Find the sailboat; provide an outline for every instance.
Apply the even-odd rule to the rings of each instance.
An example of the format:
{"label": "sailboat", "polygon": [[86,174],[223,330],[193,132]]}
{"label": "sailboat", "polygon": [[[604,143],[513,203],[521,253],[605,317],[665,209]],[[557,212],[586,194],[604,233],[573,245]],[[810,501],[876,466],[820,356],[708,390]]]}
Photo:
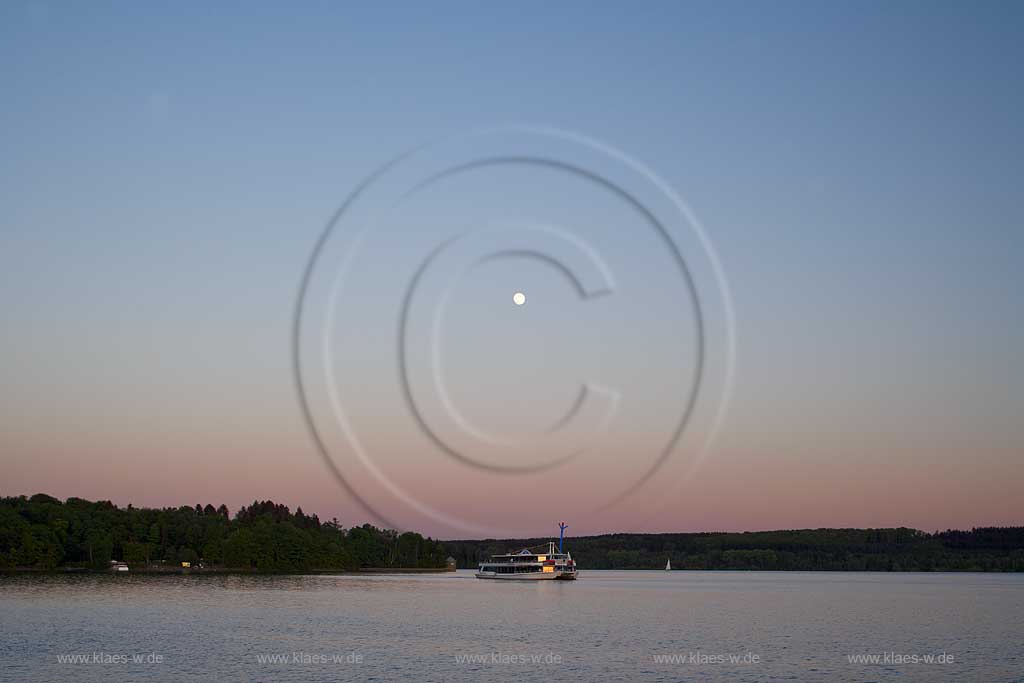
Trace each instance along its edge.
{"label": "sailboat", "polygon": [[665,571],[670,571],[671,569],[671,563],[670,559],[668,559],[666,564]]}

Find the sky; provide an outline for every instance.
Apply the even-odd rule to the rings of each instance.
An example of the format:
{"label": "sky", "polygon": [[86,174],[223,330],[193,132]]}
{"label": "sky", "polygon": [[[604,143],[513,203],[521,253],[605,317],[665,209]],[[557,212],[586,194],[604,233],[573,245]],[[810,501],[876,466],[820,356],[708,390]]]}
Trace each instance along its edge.
{"label": "sky", "polygon": [[269,498],[346,524],[383,523],[445,538],[549,534],[565,519],[574,533],[906,526],[929,530],[1024,523],[1024,311],[1019,298],[1024,279],[1024,76],[1024,9],[1016,3],[698,3],[349,6],[339,3],[142,6],[127,4],[14,3],[0,5],[0,386],[0,495],[45,493],[145,506],[246,503]]}

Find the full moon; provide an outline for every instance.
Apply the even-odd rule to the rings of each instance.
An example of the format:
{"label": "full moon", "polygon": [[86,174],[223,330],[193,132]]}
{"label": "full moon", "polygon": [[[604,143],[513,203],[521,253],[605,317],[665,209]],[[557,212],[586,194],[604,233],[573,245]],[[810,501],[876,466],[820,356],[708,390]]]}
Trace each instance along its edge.
{"label": "full moon", "polygon": [[522,306],[526,301],[525,295],[521,292],[516,292],[513,296],[513,302],[518,306]]}

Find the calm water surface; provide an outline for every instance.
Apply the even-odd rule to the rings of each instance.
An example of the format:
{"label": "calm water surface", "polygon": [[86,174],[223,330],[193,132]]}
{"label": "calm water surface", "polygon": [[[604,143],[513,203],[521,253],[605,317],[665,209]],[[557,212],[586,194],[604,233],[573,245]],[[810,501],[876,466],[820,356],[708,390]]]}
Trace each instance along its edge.
{"label": "calm water surface", "polygon": [[[665,681],[1024,681],[1024,575],[587,571],[575,582],[514,583],[476,580],[470,572],[413,576],[167,576],[0,576],[0,681],[308,681],[460,680]],[[879,663],[850,663],[850,656],[880,657]],[[944,656],[947,662],[925,663],[922,658]]]}

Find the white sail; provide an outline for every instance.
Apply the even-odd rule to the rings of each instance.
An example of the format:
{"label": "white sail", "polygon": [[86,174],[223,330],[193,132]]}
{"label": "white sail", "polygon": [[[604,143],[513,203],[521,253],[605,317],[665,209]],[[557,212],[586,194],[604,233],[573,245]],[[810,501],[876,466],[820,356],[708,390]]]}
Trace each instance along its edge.
{"label": "white sail", "polygon": [[670,571],[671,569],[671,563],[670,558],[667,562],[665,569],[665,571]]}

